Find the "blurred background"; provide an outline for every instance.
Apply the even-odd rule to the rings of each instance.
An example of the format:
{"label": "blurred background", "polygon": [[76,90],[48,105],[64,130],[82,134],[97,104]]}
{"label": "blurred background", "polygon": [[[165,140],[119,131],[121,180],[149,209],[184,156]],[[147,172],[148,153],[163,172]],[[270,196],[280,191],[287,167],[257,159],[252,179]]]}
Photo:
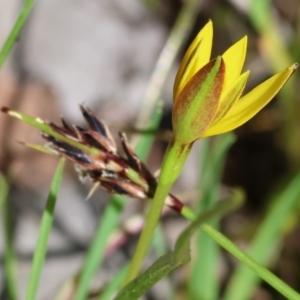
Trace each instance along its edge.
{"label": "blurred background", "polygon": [[[70,122],[83,125],[78,105],[83,103],[91,108],[114,131],[134,126],[158,58],[184,4],[178,0],[109,0],[64,0],[38,0],[0,74],[0,104],[43,119],[58,122],[61,116]],[[241,186],[246,192],[246,202],[242,209],[224,220],[223,229],[234,241],[245,247],[270,205],[270,197],[299,170],[300,164],[300,87],[298,70],[277,98],[254,118],[235,132],[236,140],[228,151],[222,175],[222,185],[227,186]],[[244,69],[251,69],[247,90],[295,62],[300,62],[300,0],[222,0],[198,1],[182,46],[168,74],[161,95],[164,102],[164,115],[161,125],[161,130],[171,129],[172,84],[181,58],[188,44],[210,18],[214,24],[213,57],[224,52],[227,48],[242,37],[248,35],[248,52]],[[33,151],[19,144],[18,141],[43,143],[37,130],[0,114],[0,162],[1,172],[10,178],[9,205],[13,222],[12,228],[18,260],[17,271],[20,300],[24,297],[41,214],[44,207],[52,176],[57,164],[57,158]],[[64,282],[78,271],[108,197],[98,190],[89,201],[84,201],[90,187],[80,183],[72,165],[68,164],[56,209],[54,225],[50,239],[48,255],[41,280],[38,299],[52,299]],[[271,269],[295,289],[300,290],[300,233],[298,205],[291,216]],[[201,169],[196,167],[201,152],[200,141],[193,153],[175,190],[183,195],[183,191],[196,191]],[[9,33],[24,2],[17,0],[0,1],[0,49]],[[107,260],[100,276],[100,282],[106,282],[123,261],[130,257],[129,248],[124,245]],[[283,299],[263,283],[255,292],[253,299]],[[158,168],[163,154],[164,144],[157,142],[150,157],[151,170]],[[179,217],[166,218],[166,228],[170,237],[175,237],[182,225]],[[124,218],[142,210],[143,204],[130,199]],[[225,269],[223,283],[236,264],[226,254],[222,265]],[[168,299],[165,293],[154,289],[144,299]],[[0,229],[0,261],[3,262],[4,241]],[[1,273],[0,278],[1,299],[7,299]]]}

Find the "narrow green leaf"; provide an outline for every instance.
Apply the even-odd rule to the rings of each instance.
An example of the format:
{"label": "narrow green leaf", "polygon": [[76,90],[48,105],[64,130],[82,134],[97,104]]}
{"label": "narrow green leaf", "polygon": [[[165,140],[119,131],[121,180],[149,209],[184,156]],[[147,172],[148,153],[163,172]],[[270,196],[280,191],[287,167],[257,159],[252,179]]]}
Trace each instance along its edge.
{"label": "narrow green leaf", "polygon": [[141,296],[151,287],[165,276],[175,268],[179,266],[174,263],[174,252],[168,252],[157,260],[154,264],[139,276],[124,287],[117,295],[113,300],[136,300]]}
{"label": "narrow green leaf", "polygon": [[15,41],[19,35],[28,16],[33,6],[35,1],[33,0],[26,0],[24,4],[14,26],[11,31],[1,50],[0,55],[0,69],[1,69],[7,57],[13,46]]}
{"label": "narrow green leaf", "polygon": [[47,249],[48,240],[50,233],[53,221],[55,204],[56,204],[57,197],[61,183],[65,160],[64,158],[61,158],[53,178],[51,185],[50,190],[45,208],[43,213],[38,237],[34,255],[33,260],[32,266],[25,299],[27,300],[31,300],[35,299],[37,291],[41,273],[45,258]]}
{"label": "narrow green leaf", "polygon": [[126,202],[126,198],[116,195],[110,197],[110,202],[106,207],[104,212],[100,220],[92,243],[88,251],[83,268],[79,277],[79,281],[74,300],[81,300],[86,299],[89,289],[90,283],[97,270],[98,270],[103,261],[104,256],[107,242],[109,237],[113,231],[117,227],[119,220],[119,216]]}
{"label": "narrow green leaf", "polygon": [[15,252],[13,246],[13,238],[11,222],[10,213],[8,202],[8,193],[9,187],[7,182],[4,176],[0,172],[0,205],[2,209],[2,214],[3,222],[5,250],[4,257],[4,270],[5,282],[10,300],[17,300],[17,292],[16,271],[16,257]]}
{"label": "narrow green leaf", "polygon": [[269,0],[259,1],[261,0],[251,0],[250,3],[250,14],[253,25],[255,26],[258,31],[262,31],[268,25],[271,18],[271,1]]}
{"label": "narrow green leaf", "polygon": [[[99,297],[99,300],[108,300],[112,299],[112,295],[116,293],[119,289],[121,285],[125,278],[128,268],[129,264],[126,264],[114,277],[105,288],[101,293]],[[151,248],[154,248],[159,256],[161,256],[165,253],[167,252],[165,242],[165,240],[162,234],[162,229],[159,225],[156,229],[152,243]],[[171,281],[169,285],[173,286]]]}
{"label": "narrow green leaf", "polygon": [[[220,288],[217,278],[217,272],[219,257],[219,245],[206,234],[202,231],[199,231],[197,239],[197,256],[192,265],[191,274],[189,280],[189,299],[217,299]],[[217,136],[212,140],[207,138],[201,142],[204,143],[201,154],[203,157],[201,176],[199,187],[200,192],[202,195],[199,207],[199,212],[204,211],[209,208],[213,207],[219,198],[219,191],[220,179],[223,168],[225,156],[229,148],[235,140],[233,134],[227,134],[225,135]],[[217,229],[218,225],[216,221],[209,223]]]}
{"label": "narrow green leaf", "polygon": [[219,203],[213,208],[202,214],[192,223],[187,227],[179,237],[175,245],[174,251],[167,253],[161,257],[150,267],[134,280],[128,283],[118,294],[113,300],[136,300],[142,295],[151,287],[173,270],[178,267],[189,262],[190,260],[190,242],[193,235],[204,223],[209,221],[213,218],[219,217],[238,207],[241,203],[243,197],[241,192],[235,190],[234,196],[230,199],[225,200]]}
{"label": "narrow green leaf", "polygon": [[[274,250],[278,248],[283,238],[283,228],[290,214],[295,208],[298,205],[300,197],[300,173],[298,173],[285,188],[282,192],[271,201],[272,207],[271,205],[270,210],[260,226],[253,240],[248,254],[255,260],[263,266],[267,267],[272,261]],[[260,279],[258,274],[250,270],[242,264],[235,271],[230,281],[224,297],[225,300],[237,300],[250,299],[253,293],[255,288],[259,283]]]}
{"label": "narrow green leaf", "polygon": [[175,245],[175,260],[179,263],[186,260],[188,254],[190,250],[189,244],[192,237],[201,225],[210,221],[218,217],[219,218],[231,211],[235,210],[243,203],[244,199],[244,193],[238,189],[234,189],[231,196],[227,199],[219,202],[212,208],[205,210],[205,212],[201,213],[197,220],[190,224],[180,236],[177,241]]}
{"label": "narrow green leaf", "polygon": [[101,300],[111,300],[112,298],[112,297],[120,287],[125,278],[128,268],[129,265],[127,263],[124,267],[123,266],[105,288],[101,294],[98,299]]}
{"label": "narrow green leaf", "polygon": [[[0,174],[0,205],[2,206],[3,210],[4,233],[5,239],[5,248],[4,261],[5,277],[9,296],[11,300],[15,300],[17,298],[17,294],[15,270],[15,254],[13,248],[12,242],[12,238],[9,214],[7,202],[7,196],[8,186],[2,174]],[[27,0],[24,4],[19,15],[0,52],[0,71],[3,65],[15,42],[33,6],[35,0]]]}
{"label": "narrow green leaf", "polygon": [[290,300],[300,300],[300,294],[299,294],[271,272],[262,266],[258,263],[253,258],[237,247],[237,246],[221,233],[208,224],[205,224],[200,228],[204,231],[220,245],[227,251],[233,255],[237,259],[250,269],[285,297]]}

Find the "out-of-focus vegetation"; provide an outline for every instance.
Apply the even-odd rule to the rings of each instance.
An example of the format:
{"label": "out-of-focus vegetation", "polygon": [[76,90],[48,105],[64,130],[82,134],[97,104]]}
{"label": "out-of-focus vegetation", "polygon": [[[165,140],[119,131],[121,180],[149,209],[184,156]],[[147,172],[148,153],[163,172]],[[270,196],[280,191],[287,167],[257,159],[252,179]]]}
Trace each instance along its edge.
{"label": "out-of-focus vegetation", "polygon": [[[201,172],[197,192],[186,190],[193,195],[187,198],[182,192],[179,198],[185,203],[188,198],[192,198],[181,214],[176,215],[176,221],[181,222],[184,217],[194,222],[186,224],[186,231],[176,233],[176,245],[170,245],[167,237],[170,232],[163,229],[169,218],[162,217],[161,223],[156,230],[151,245],[151,254],[161,258],[157,260],[152,256],[151,267],[141,274],[137,281],[122,288],[128,268],[128,263],[120,264],[112,280],[105,285],[96,276],[110,256],[113,248],[119,241],[136,245],[136,240],[132,241],[130,237],[138,235],[142,229],[145,220],[142,216],[132,214],[127,220],[120,222],[122,212],[128,203],[134,201],[118,195],[112,195],[99,220],[99,224],[89,245],[82,250],[85,256],[81,268],[52,293],[58,299],[112,299],[119,292],[115,299],[137,299],[138,295],[144,293],[145,299],[163,299],[149,288],[161,279],[167,283],[161,292],[168,299],[214,300],[271,299],[300,299],[300,241],[299,237],[300,179],[300,101],[299,97],[300,75],[298,70],[274,100],[254,118],[235,132],[203,140],[198,157],[193,166]],[[247,1],[197,1],[191,0],[184,3],[162,3],[158,1],[143,1],[148,9],[159,16],[168,16],[169,35],[158,59],[141,105],[140,115],[136,119],[137,131],[146,133],[132,138],[136,153],[146,164],[155,136],[170,137],[158,128],[163,114],[162,107],[163,87],[177,56],[179,60],[185,48],[209,18],[214,21],[214,37],[213,56],[221,53],[242,36],[247,35],[249,43],[245,69],[251,69],[248,90],[272,75],[300,60],[300,2],[295,0],[283,1],[251,0]],[[17,274],[21,259],[14,249],[16,236],[12,226],[14,213],[9,191],[15,187],[14,179],[18,170],[14,165],[14,152],[8,142],[6,133],[1,155],[0,199],[5,247],[1,261],[4,272],[1,299],[24,299],[18,288]],[[63,201],[58,194],[64,164],[61,160],[54,176],[39,228],[39,234],[26,295],[27,300],[35,299],[47,250],[48,237],[54,215],[55,201]],[[0,54],[0,68],[21,31],[33,5],[33,1],[26,1],[20,15]],[[245,191],[245,200],[242,207],[219,208],[221,198],[230,198],[230,190],[238,186]],[[191,234],[196,235],[196,243],[192,245],[191,258],[189,252]],[[236,209],[220,220],[219,216],[232,209]],[[115,236],[120,237],[115,244],[111,242]],[[162,148],[156,144],[155,154]],[[142,207],[147,211],[149,201]],[[24,136],[23,142],[28,142],[29,137]],[[199,215],[195,222],[194,211]],[[132,219],[133,227],[127,227]]]}

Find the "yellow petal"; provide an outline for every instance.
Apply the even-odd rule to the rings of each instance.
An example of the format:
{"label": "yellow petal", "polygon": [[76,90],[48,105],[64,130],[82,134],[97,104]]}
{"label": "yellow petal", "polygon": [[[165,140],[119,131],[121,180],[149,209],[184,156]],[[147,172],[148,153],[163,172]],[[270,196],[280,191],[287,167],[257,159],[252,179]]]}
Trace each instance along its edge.
{"label": "yellow petal", "polygon": [[174,96],[173,97],[174,101],[189,80],[201,68],[208,63],[211,53],[213,33],[213,28],[212,21],[209,21],[204,27],[198,34],[186,52],[180,66],[175,79],[173,92]]}
{"label": "yellow petal", "polygon": [[202,136],[205,137],[223,133],[233,130],[246,122],[250,119],[262,109],[280,90],[289,78],[294,72],[297,68],[298,64],[291,65],[292,66],[273,76],[255,88],[250,92],[240,99],[230,110],[224,118],[220,120],[217,124],[208,129]]}
{"label": "yellow petal", "polygon": [[212,126],[218,123],[228,112],[232,107],[239,99],[245,87],[248,78],[250,73],[250,71],[248,71],[239,76],[239,78],[223,93],[222,94],[218,108],[212,124]]}
{"label": "yellow petal", "polygon": [[229,48],[222,56],[224,60],[226,69],[225,79],[224,86],[224,91],[234,82],[237,80],[240,75],[243,68],[244,63],[246,55],[247,47],[247,36],[245,36],[236,43]]}

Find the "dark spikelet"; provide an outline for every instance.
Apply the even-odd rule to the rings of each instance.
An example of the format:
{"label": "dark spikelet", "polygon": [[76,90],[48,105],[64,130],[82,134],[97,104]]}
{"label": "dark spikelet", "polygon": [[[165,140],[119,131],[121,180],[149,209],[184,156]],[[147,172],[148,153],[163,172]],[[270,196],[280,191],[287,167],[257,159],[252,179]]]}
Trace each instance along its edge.
{"label": "dark spikelet", "polygon": [[91,129],[95,131],[101,135],[108,137],[106,128],[93,114],[88,108],[86,108],[82,105],[81,104],[80,108],[84,117],[86,121],[89,125]]}
{"label": "dark spikelet", "polygon": [[69,132],[73,132],[72,127],[63,119],[65,118],[61,118],[61,121],[64,128]]}
{"label": "dark spikelet", "polygon": [[101,185],[108,189],[113,193],[117,193],[118,194],[140,199],[144,199],[147,197],[145,191],[140,187],[132,183],[123,181],[121,180],[112,180],[100,179]]}
{"label": "dark spikelet", "polygon": [[48,123],[48,124],[52,129],[53,130],[58,133],[60,134],[68,137],[74,139],[74,138],[77,139],[77,137],[75,133],[73,133],[75,132],[69,129],[64,128],[66,127],[61,127],[51,122]]}
{"label": "dark spikelet", "polygon": [[83,106],[80,106],[83,115],[85,119],[89,126],[89,130],[87,130],[92,138],[98,142],[102,149],[108,152],[116,154],[117,152],[116,146],[115,142],[110,133],[110,132],[105,124],[97,119],[97,118],[91,111],[91,110]]}
{"label": "dark spikelet", "polygon": [[98,143],[102,149],[108,152],[116,155],[117,153],[116,145],[112,139],[109,139],[104,136],[98,134],[97,132],[90,130],[88,133],[94,140],[98,142]]}
{"label": "dark spikelet", "polygon": [[126,189],[125,189],[121,186],[120,185],[117,181],[111,182],[109,182],[101,181],[101,186],[102,186],[108,191],[111,193],[114,193],[126,196],[131,196]]}
{"label": "dark spikelet", "polygon": [[94,147],[100,150],[104,151],[108,150],[106,148],[95,139],[92,137],[90,133],[84,133],[83,140],[84,138],[84,143],[92,147]]}
{"label": "dark spikelet", "polygon": [[125,134],[126,133],[119,132],[119,135],[121,139],[123,149],[127,157],[129,163],[132,168],[137,171],[140,172],[142,168],[140,159],[139,159],[131,147],[129,143]]}
{"label": "dark spikelet", "polygon": [[44,134],[41,135],[51,143],[50,147],[52,148],[63,155],[64,155],[79,164],[92,164],[93,160],[85,153],[81,150],[66,143],[58,140],[48,135]]}
{"label": "dark spikelet", "polygon": [[77,125],[74,125],[72,126],[74,133],[79,141],[83,142],[84,140],[84,136],[85,130],[81,127]]}
{"label": "dark spikelet", "polygon": [[128,162],[131,167],[138,172],[139,172],[149,185],[148,197],[152,197],[154,194],[157,182],[153,175],[151,173],[146,166],[139,158],[135,153],[128,141],[126,136],[124,133],[120,132],[119,133],[121,140],[123,149],[127,157]]}

